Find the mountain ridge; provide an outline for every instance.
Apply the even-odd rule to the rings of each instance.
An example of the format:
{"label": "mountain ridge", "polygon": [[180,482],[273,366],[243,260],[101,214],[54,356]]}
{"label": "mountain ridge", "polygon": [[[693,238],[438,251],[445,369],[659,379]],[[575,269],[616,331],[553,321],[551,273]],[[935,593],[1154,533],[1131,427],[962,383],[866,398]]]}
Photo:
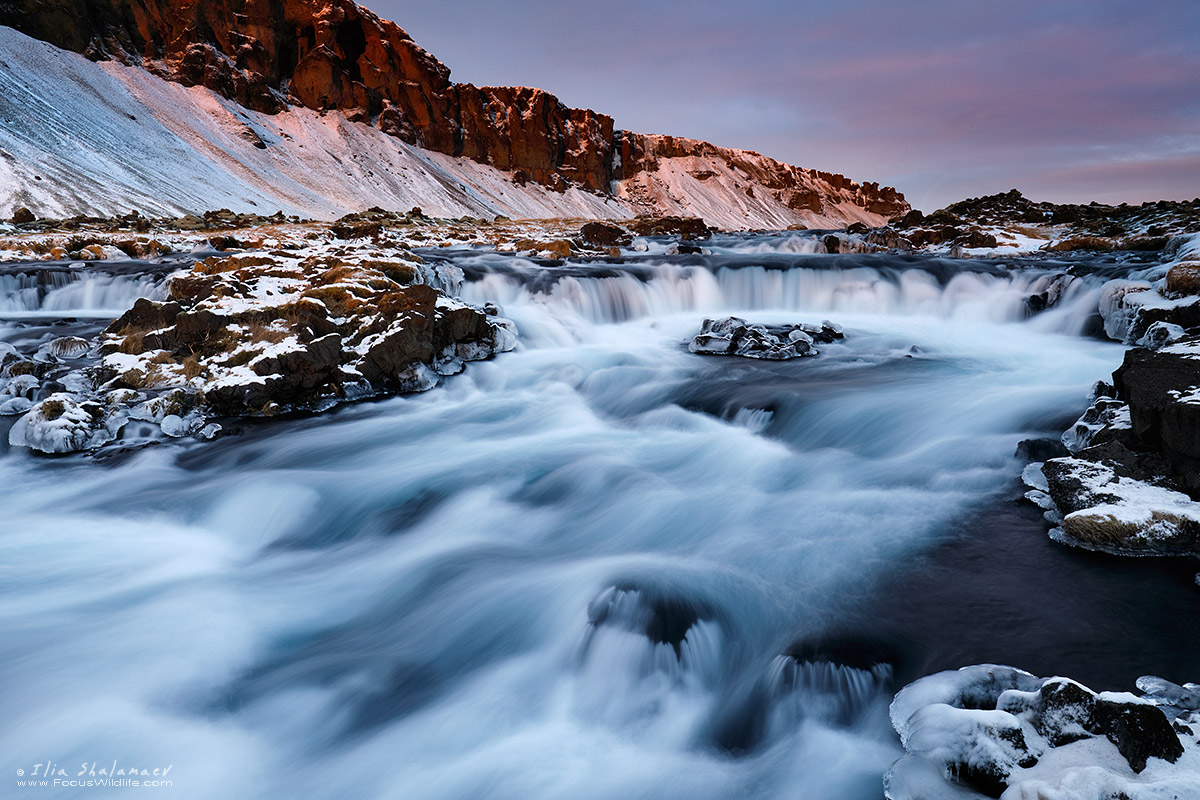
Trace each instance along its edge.
{"label": "mountain ridge", "polygon": [[[680,137],[633,133],[616,129],[612,117],[587,109],[571,109],[550,93],[531,87],[480,87],[452,82],[449,68],[422,48],[402,28],[347,0],[50,0],[13,0],[0,4],[0,16],[20,32],[97,61],[111,61],[143,69],[182,86],[201,86],[250,110],[273,116],[300,107],[321,113],[336,112],[416,147],[507,171],[518,186],[534,183],[560,193],[571,187],[620,199],[637,212],[687,211],[687,202],[672,201],[672,191],[696,192],[715,214],[721,204],[740,204],[751,221],[780,223],[869,221],[865,217],[895,218],[910,209],[900,193],[872,182],[857,183],[837,174],[796,167],[756,154]],[[722,189],[714,194],[700,185],[708,171],[721,176]],[[723,222],[737,222],[727,210]]]}

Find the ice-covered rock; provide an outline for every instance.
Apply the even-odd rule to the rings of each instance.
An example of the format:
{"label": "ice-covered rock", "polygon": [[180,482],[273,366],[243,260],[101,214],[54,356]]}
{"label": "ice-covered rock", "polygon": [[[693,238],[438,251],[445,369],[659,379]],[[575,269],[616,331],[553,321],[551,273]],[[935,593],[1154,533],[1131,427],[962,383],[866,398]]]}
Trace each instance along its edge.
{"label": "ice-covered rock", "polygon": [[38,349],[38,353],[52,356],[59,359],[74,359],[86,354],[91,347],[86,340],[76,336],[68,336],[54,339],[41,345]]}
{"label": "ice-covered rock", "polygon": [[899,691],[891,707],[891,719],[907,752],[884,778],[888,800],[964,800],[988,797],[1018,800],[1049,798],[1056,800],[1106,800],[1120,797],[1136,800],[1195,797],[1200,783],[1200,745],[1194,732],[1163,713],[1162,700],[1190,699],[1189,690],[1164,682],[1146,684],[1159,697],[1141,698],[1125,693],[1097,693],[1068,678],[1042,679],[1009,667],[982,665],[925,677]]}
{"label": "ice-covered rock", "polygon": [[111,413],[98,403],[78,401],[69,395],[56,393],[34,405],[29,412],[15,423],[9,434],[10,445],[28,447],[37,451],[50,454],[75,452],[97,447],[116,438],[125,422],[125,416],[120,413]]}
{"label": "ice-covered rock", "polygon": [[33,405],[33,401],[25,397],[9,397],[6,399],[0,397],[0,415],[8,416],[22,414],[31,409]]}
{"label": "ice-covered rock", "polygon": [[1167,322],[1155,322],[1147,329],[1145,334],[1138,341],[1136,345],[1155,350],[1180,339],[1187,335],[1185,329],[1179,325]]}
{"label": "ice-covered rock", "polygon": [[33,374],[20,374],[9,379],[0,386],[0,397],[18,397],[31,399],[42,383]]}
{"label": "ice-covered rock", "polygon": [[204,426],[204,418],[199,413],[193,412],[183,417],[173,414],[166,415],[160,423],[161,430],[169,437],[178,438],[192,435]]}
{"label": "ice-covered rock", "polygon": [[1139,295],[1153,292],[1153,286],[1147,281],[1113,280],[1102,286],[1099,302],[1099,310],[1104,323],[1104,331],[1108,337],[1117,341],[1125,341],[1133,322],[1134,316],[1140,306],[1135,300],[1145,299]]}
{"label": "ice-covered rock", "polygon": [[693,338],[689,345],[690,352],[708,355],[731,355],[770,360],[784,360],[817,355],[816,342],[829,343],[845,337],[840,327],[827,321],[819,325],[769,326],[749,323],[741,318],[729,317],[720,319],[704,319],[699,333]]}
{"label": "ice-covered rock", "polygon": [[1200,710],[1200,685],[1193,683],[1180,685],[1156,676],[1142,676],[1136,682],[1137,688],[1142,691],[1146,698],[1157,705],[1173,718]]}
{"label": "ice-covered rock", "polygon": [[1129,405],[1119,400],[1100,396],[1062,436],[1062,442],[1071,453],[1077,453],[1093,444],[1097,444],[1117,438],[1131,428]]}

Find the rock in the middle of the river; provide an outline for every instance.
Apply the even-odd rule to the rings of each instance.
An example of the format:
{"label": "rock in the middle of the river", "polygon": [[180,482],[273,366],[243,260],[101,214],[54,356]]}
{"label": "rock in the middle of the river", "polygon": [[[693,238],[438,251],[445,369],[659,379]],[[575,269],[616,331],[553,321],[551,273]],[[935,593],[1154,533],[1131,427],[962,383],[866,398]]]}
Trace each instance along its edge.
{"label": "rock in the middle of the river", "polygon": [[814,343],[826,344],[844,338],[841,326],[825,320],[819,325],[807,324],[776,326],[749,323],[743,319],[734,316],[720,319],[705,319],[699,332],[688,345],[692,353],[711,355],[730,355],[769,360],[786,360],[819,354]]}

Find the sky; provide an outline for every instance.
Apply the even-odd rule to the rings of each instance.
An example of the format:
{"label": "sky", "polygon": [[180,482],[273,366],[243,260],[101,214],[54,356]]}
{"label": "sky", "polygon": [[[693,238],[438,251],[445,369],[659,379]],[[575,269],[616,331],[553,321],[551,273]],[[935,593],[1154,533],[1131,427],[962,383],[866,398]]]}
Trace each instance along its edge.
{"label": "sky", "polygon": [[1189,0],[1075,0],[1069,3],[1022,0],[746,0],[718,2],[711,0],[533,0],[430,2],[359,0],[396,24],[452,69],[452,80],[480,85],[526,85],[549,90],[567,104],[611,114],[619,129],[701,138],[719,145],[753,150],[790,163],[896,186],[915,207],[929,212],[958,200],[1017,188],[1036,201],[1117,203],[1200,197],[1200,1]]}

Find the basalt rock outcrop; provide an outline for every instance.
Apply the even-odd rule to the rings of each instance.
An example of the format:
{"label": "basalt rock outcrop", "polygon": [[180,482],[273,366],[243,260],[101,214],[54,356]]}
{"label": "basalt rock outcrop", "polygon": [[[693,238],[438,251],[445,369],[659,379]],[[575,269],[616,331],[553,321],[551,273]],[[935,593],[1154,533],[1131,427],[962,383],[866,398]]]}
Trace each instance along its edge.
{"label": "basalt rock outcrop", "polygon": [[[254,111],[275,114],[295,105],[319,111],[336,111],[424,149],[475,160],[509,172],[516,183],[534,182],[558,191],[573,186],[608,195],[615,183],[654,173],[665,159],[708,160],[737,173],[748,196],[764,191],[780,209],[817,213],[843,205],[885,218],[903,215],[910,207],[893,188],[850,181],[842,176],[798,168],[746,151],[729,150],[694,140],[615,131],[613,118],[590,110],[570,108],[545,91],[524,87],[482,87],[450,81],[450,69],[414,42],[401,28],[346,0],[57,0],[10,0],[0,3],[0,20],[24,33],[96,60],[112,59],[138,66],[185,86],[202,85]],[[654,211],[654,197],[632,196],[635,206]]]}

